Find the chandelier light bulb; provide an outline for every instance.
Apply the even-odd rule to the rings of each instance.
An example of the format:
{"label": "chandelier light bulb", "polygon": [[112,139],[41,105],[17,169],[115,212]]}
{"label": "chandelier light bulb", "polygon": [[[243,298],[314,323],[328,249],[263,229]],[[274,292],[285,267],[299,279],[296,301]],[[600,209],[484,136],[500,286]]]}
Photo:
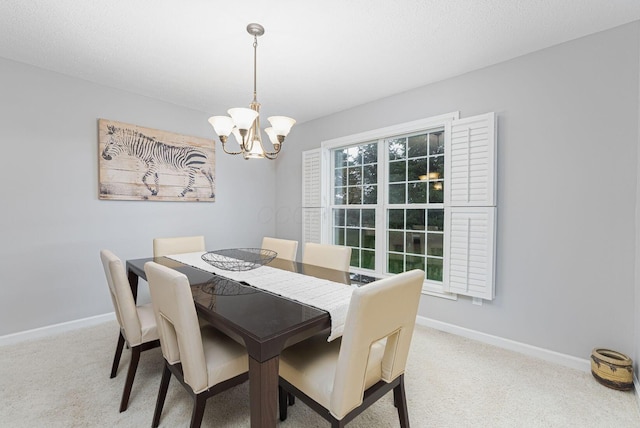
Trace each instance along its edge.
{"label": "chandelier light bulb", "polygon": [[278,137],[277,135],[272,127],[269,127],[265,129],[265,132],[268,136],[270,140],[270,141],[274,146],[282,144],[278,141]]}
{"label": "chandelier light bulb", "polygon": [[272,116],[267,119],[272,126],[276,135],[286,137],[289,133],[292,127],[296,122],[294,119],[288,117],[282,116]]}
{"label": "chandelier light bulb", "polygon": [[258,115],[258,112],[248,108],[233,108],[228,110],[228,114],[230,115],[232,120],[236,127],[240,130],[246,130],[250,129]]}
{"label": "chandelier light bulb", "polygon": [[214,130],[218,136],[222,139],[223,136],[226,139],[231,133],[234,127],[234,123],[231,117],[225,116],[214,116],[209,118],[209,123],[213,126]]}
{"label": "chandelier light bulb", "polygon": [[237,127],[234,127],[232,130],[232,134],[233,134],[235,138],[237,143],[243,148],[243,137],[241,136],[239,131]]}

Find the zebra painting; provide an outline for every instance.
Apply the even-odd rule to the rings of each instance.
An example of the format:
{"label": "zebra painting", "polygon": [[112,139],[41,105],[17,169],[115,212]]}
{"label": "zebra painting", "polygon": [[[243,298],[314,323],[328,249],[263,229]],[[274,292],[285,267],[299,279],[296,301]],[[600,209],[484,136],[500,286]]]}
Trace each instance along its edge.
{"label": "zebra painting", "polygon": [[[142,195],[142,199],[147,199],[151,196],[167,200],[184,200],[194,188],[198,174],[202,174],[206,179],[210,190],[204,198],[211,199],[215,197],[214,187],[213,164],[203,149],[190,145],[175,145],[164,142],[146,132],[130,127],[117,126],[113,124],[106,124],[106,128],[102,131],[104,136],[104,148],[100,156],[106,161],[110,161],[121,155],[126,155],[137,160],[142,163],[144,171],[141,179],[138,174],[138,178],[147,190],[147,196]],[[181,192],[171,195],[165,194],[178,186],[160,185],[160,178],[161,172],[176,171],[179,176],[186,177],[186,186],[182,178]],[[101,197],[103,192],[103,187],[101,182]],[[149,184],[152,179],[154,184]],[[139,170],[139,166],[135,169]]]}

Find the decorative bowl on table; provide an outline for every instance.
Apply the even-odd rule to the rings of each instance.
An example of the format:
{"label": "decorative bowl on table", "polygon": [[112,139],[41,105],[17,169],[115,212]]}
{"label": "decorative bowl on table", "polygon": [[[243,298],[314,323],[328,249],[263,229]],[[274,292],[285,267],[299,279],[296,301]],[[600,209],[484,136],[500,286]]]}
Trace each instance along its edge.
{"label": "decorative bowl on table", "polygon": [[214,267],[225,270],[232,271],[247,271],[267,264],[277,257],[277,252],[268,249],[252,248],[239,248],[235,249],[225,249],[208,252],[202,255],[202,259]]}
{"label": "decorative bowl on table", "polygon": [[214,275],[211,279],[204,284],[196,286],[204,293],[217,296],[233,296],[258,293],[258,289],[226,278],[220,275]]}

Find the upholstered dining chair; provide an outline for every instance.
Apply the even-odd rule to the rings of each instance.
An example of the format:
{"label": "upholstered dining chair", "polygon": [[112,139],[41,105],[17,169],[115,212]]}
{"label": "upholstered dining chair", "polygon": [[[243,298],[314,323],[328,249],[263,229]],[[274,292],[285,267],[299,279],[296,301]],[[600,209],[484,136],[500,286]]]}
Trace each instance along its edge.
{"label": "upholstered dining chair", "polygon": [[262,245],[261,249],[268,249],[277,252],[277,258],[291,261],[295,261],[297,255],[298,241],[282,239],[267,237],[263,237]]}
{"label": "upholstered dining chair", "polygon": [[159,257],[167,255],[187,253],[201,251],[206,251],[205,240],[204,236],[188,236],[184,237],[158,238],[153,239],[153,253],[154,257]]}
{"label": "upholstered dining chair", "polygon": [[351,254],[351,247],[337,245],[333,245],[310,243],[305,243],[304,248],[302,263],[314,265],[336,270],[344,271],[348,271],[349,269]]}
{"label": "upholstered dining chair", "polygon": [[164,367],[152,423],[152,427],[158,427],[172,373],[192,397],[194,401],[190,427],[200,427],[207,399],[216,394],[248,380],[248,356],[244,347],[211,327],[200,328],[188,279],[184,274],[153,262],[147,262],[145,268],[158,328],[164,361]]}
{"label": "upholstered dining chair", "polygon": [[120,331],[110,377],[114,379],[116,375],[125,341],[131,349],[131,358],[120,405],[120,412],[126,411],[141,352],[160,346],[156,323],[151,303],[137,306],[121,260],[109,250],[102,250],[100,254],[106,277],[116,317],[120,327]]}
{"label": "upholstered dining chair", "polygon": [[424,270],[414,270],[373,282],[354,290],[347,314],[343,337],[328,343],[319,336],[315,336],[310,340],[301,342],[284,350],[280,356],[279,377],[280,420],[284,421],[287,416],[287,394],[294,394],[331,423],[332,428],[342,427],[389,391],[393,390],[394,404],[397,408],[401,427],[409,428],[407,403],[404,386],[404,373],[417,313],[418,304],[424,278]]}

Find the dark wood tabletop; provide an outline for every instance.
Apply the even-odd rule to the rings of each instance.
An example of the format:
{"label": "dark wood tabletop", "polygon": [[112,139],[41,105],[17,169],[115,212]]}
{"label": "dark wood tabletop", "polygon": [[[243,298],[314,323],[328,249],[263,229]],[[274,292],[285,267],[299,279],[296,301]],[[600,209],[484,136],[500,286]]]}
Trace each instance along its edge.
{"label": "dark wood tabletop", "polygon": [[[170,267],[183,273],[189,278],[198,315],[216,328],[246,346],[249,357],[249,367],[251,427],[276,427],[279,354],[284,348],[326,330],[328,337],[330,326],[330,317],[328,312],[294,301],[224,277],[189,266],[165,257],[128,260],[126,264],[129,281],[135,296],[137,292],[138,278],[146,279],[144,264],[151,261]],[[274,258],[269,266],[350,285],[353,277],[348,273]],[[353,276],[357,282],[369,282],[374,278]]]}

